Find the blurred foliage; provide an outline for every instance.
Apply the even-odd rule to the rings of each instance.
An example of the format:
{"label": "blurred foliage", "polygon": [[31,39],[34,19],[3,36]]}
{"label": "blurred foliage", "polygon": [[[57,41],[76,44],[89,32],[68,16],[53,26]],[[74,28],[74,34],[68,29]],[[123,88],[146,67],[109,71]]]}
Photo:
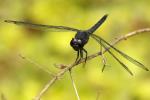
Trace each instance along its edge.
{"label": "blurred foliage", "polygon": [[[87,29],[97,22],[105,13],[109,14],[109,17],[99,30],[95,33],[109,41],[121,35],[141,28],[150,27],[150,12],[149,14],[150,6],[150,0],[12,0],[0,0],[0,92],[9,100],[31,100],[41,89],[52,76],[40,69],[35,65],[19,57],[19,53],[26,57],[39,64],[45,69],[47,69],[54,73],[60,71],[52,65],[56,63],[70,64],[76,59],[76,53],[69,45],[71,39],[75,33],[65,32],[57,32],[41,30],[33,30],[28,27],[17,26],[12,24],[4,23],[5,19],[28,21],[35,23],[57,25],[63,25],[83,29]],[[77,86],[81,100],[96,100],[96,95],[99,90],[99,99],[106,100],[150,100],[150,74],[124,60],[128,65],[135,75],[132,77],[110,56],[106,52],[107,62],[110,66],[101,74],[102,60],[98,57],[87,62],[85,70],[81,65],[73,70],[73,76]],[[142,34],[144,35],[139,35],[122,42],[117,45],[118,48],[140,61],[150,68],[150,54],[149,52],[150,48],[149,44],[150,38],[150,34]],[[49,89],[43,97],[43,100],[76,100],[75,94],[71,82],[69,75],[65,73],[65,76]],[[91,54],[99,51],[99,45],[95,41],[91,39],[85,48],[88,50],[89,54]]]}

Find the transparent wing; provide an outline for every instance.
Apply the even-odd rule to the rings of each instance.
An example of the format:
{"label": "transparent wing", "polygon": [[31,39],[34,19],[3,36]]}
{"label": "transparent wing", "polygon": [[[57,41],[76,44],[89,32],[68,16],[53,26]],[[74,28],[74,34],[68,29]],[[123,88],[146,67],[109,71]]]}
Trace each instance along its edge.
{"label": "transparent wing", "polygon": [[133,75],[133,74],[128,67],[117,58],[108,48],[104,42],[103,42],[98,38],[92,35],[91,37],[97,41],[99,43],[112,55],[124,68],[132,75]]}
{"label": "transparent wing", "polygon": [[141,68],[147,71],[149,70],[143,65],[143,64],[132,58],[126,54],[119,50],[114,47],[110,44],[100,37],[94,34],[91,34],[91,37],[97,41],[99,44],[100,42],[102,46],[116,59],[131,75],[133,73],[125,66],[127,65],[124,65],[112,52],[111,53],[109,49],[106,48],[110,48],[109,47],[113,49],[117,52],[122,56],[128,60],[132,63]]}
{"label": "transparent wing", "polygon": [[75,31],[76,32],[81,30],[79,30],[74,28],[63,26],[57,26],[49,25],[35,24],[27,22],[19,21],[9,20],[5,20],[5,22],[9,23],[13,23],[13,24],[26,26],[34,29],[41,29],[45,30],[43,29],[47,30],[48,28],[48,30],[57,31]]}

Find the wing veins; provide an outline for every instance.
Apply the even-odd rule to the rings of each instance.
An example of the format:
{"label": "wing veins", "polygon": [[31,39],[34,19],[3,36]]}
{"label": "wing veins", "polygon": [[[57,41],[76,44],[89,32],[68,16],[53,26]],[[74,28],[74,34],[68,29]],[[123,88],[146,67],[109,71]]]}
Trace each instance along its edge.
{"label": "wing veins", "polygon": [[71,31],[75,31],[76,32],[81,30],[77,29],[65,26],[58,26],[50,25],[36,24],[31,23],[27,22],[19,21],[9,20],[5,20],[5,22],[10,23],[12,23],[18,25],[22,25],[31,27],[40,28],[54,29],[64,30]]}
{"label": "wing veins", "polygon": [[97,42],[101,43],[101,44],[105,49],[105,50],[109,52],[109,54],[113,56],[115,59],[115,60],[119,62],[122,66],[123,67],[128,71],[126,72],[130,72],[128,73],[133,76],[133,74],[128,67],[117,58],[108,48],[103,42],[100,42],[100,38],[96,39],[98,38],[94,36],[91,37],[97,41]]}
{"label": "wing veins", "polygon": [[143,65],[143,64],[132,58],[126,54],[116,48],[110,44],[100,37],[94,34],[91,34],[94,36],[98,38],[104,42],[105,43],[116,51],[121,55],[132,63],[141,68],[147,71],[148,71],[150,70]]}

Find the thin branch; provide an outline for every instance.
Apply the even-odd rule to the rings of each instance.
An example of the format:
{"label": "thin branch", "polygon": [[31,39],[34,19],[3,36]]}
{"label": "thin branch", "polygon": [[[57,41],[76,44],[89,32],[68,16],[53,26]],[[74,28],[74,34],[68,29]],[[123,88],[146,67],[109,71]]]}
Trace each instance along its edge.
{"label": "thin branch", "polygon": [[97,94],[96,100],[99,100],[100,96],[100,89],[99,91],[98,89]]}
{"label": "thin branch", "polygon": [[53,74],[54,73],[50,71],[47,67],[43,68],[42,65],[39,64],[29,58],[26,57],[21,54],[19,54],[19,58],[20,57],[24,60],[34,65],[38,68],[52,76],[56,76]]}
{"label": "thin branch", "polygon": [[[50,80],[49,81],[39,93],[35,98],[34,100],[40,100],[41,96],[47,91],[50,86],[51,86],[61,77],[68,71],[77,65],[79,65],[79,64],[84,62],[85,60],[85,58],[84,58],[79,61],[79,62],[68,65],[63,65],[65,64],[56,65],[60,67],[58,68],[65,68],[59,71],[61,72],[59,72]],[[123,40],[127,40],[126,39],[139,34],[146,32],[150,32],[150,28],[143,28],[145,29],[140,29],[129,33],[118,38],[113,42],[112,41],[111,45],[114,45],[118,43]],[[90,60],[100,55],[102,55],[102,52],[97,52],[97,53],[91,55],[87,57],[87,60]],[[109,49],[111,48],[108,48],[107,50],[103,51],[103,53],[104,53]]]}
{"label": "thin branch", "polygon": [[76,86],[71,73],[71,70],[69,70],[69,73],[73,87],[77,98],[77,100],[81,100],[80,99]]}

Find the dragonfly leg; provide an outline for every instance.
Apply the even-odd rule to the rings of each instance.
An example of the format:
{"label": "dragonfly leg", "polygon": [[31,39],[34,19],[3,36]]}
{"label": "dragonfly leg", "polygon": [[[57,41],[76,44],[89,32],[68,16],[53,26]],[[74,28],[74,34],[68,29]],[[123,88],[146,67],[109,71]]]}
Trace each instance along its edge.
{"label": "dragonfly leg", "polygon": [[[83,53],[82,49],[81,49],[77,51],[77,57],[75,61],[75,63],[78,63],[83,57]],[[79,56],[80,56],[80,57],[79,58]]]}
{"label": "dragonfly leg", "polygon": [[80,53],[80,61],[83,57],[83,52],[81,48]]}
{"label": "dragonfly leg", "polygon": [[[82,50],[78,50],[77,53],[77,57],[75,61],[75,63],[77,63],[83,58],[83,54]],[[79,56],[80,56],[80,57],[79,58]]]}
{"label": "dragonfly leg", "polygon": [[77,56],[75,62],[75,63],[78,62],[80,51],[77,51]]}
{"label": "dragonfly leg", "polygon": [[88,54],[86,50],[83,48],[83,50],[85,53],[86,54],[85,58],[85,62],[86,64]]}
{"label": "dragonfly leg", "polygon": [[[81,50],[83,54],[85,51],[86,56],[85,54],[85,60],[82,67],[85,68],[87,57],[87,52],[83,47]],[[83,58],[83,57],[82,56],[82,58]]]}

